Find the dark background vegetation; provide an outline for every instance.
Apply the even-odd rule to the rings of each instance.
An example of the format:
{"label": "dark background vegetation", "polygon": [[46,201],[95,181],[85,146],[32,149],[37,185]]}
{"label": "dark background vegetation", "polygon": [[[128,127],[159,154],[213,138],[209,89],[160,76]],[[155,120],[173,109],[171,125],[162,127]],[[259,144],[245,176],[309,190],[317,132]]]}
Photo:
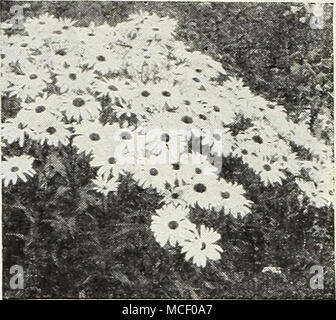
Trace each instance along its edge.
{"label": "dark background vegetation", "polygon": [[[223,169],[226,177],[242,183],[248,191],[248,198],[256,202],[252,214],[241,219],[224,216],[216,217],[209,212],[194,209],[193,221],[213,225],[222,235],[221,245],[224,250],[221,260],[202,270],[185,261],[184,257],[176,251],[162,249],[155,241],[148,229],[151,214],[159,205],[160,200],[153,191],[140,189],[128,177],[123,180],[121,193],[106,199],[89,191],[87,185],[94,174],[85,157],[76,155],[73,149],[53,150],[32,144],[25,147],[26,152],[38,158],[35,178],[27,184],[19,184],[3,190],[4,296],[8,298],[301,298],[334,298],[334,257],[333,208],[317,209],[297,201],[298,190],[292,181],[286,181],[283,188],[265,188],[240,164],[234,164],[225,158]],[[301,4],[294,4],[300,9],[293,13],[289,4],[225,3],[65,2],[30,2],[30,9],[25,10],[25,16],[36,16],[47,11],[55,16],[78,19],[80,25],[88,25],[92,20],[98,23],[105,21],[115,25],[140,9],[175,18],[179,21],[178,38],[186,42],[192,49],[203,51],[222,63],[230,74],[240,76],[254,92],[284,106],[293,120],[308,116],[313,132],[317,126],[317,115],[323,113],[332,114],[333,72],[331,6],[325,5],[325,25],[323,30],[310,29],[309,14]],[[25,272],[25,289],[16,291],[9,288],[9,267],[14,264],[23,265]],[[312,290],[309,286],[311,265],[324,266],[325,278],[323,290]],[[261,273],[262,268],[271,265],[283,268],[283,274]],[[2,2],[1,17],[7,19],[11,2]],[[332,131],[326,130],[318,133],[328,143],[332,143]],[[10,113],[11,104],[3,98],[3,114]],[[15,147],[2,152],[13,155],[19,152]]]}

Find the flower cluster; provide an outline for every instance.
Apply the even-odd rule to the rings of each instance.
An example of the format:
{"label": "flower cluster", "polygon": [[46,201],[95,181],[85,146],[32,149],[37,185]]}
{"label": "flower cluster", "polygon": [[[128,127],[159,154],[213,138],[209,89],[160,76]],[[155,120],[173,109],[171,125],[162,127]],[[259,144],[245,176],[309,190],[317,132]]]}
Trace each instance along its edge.
{"label": "flower cluster", "polygon": [[[311,134],[306,124],[290,122],[284,108],[255,95],[238,79],[228,76],[220,63],[197,51],[192,52],[186,45],[176,39],[174,33],[178,21],[141,12],[114,27],[107,24],[79,27],[71,19],[58,19],[47,14],[25,21],[25,34],[3,35],[1,53],[1,72],[2,94],[19,101],[20,109],[14,118],[6,118],[2,125],[2,139],[4,147],[16,143],[23,149],[28,140],[55,148],[71,145],[90,158],[90,165],[97,170],[97,177],[93,179],[94,189],[106,196],[111,192],[116,192],[124,174],[130,174],[140,187],[154,189],[163,196],[165,207],[155,212],[151,228],[160,245],[180,245],[187,259],[192,258],[196,265],[205,266],[207,258],[215,260],[220,259],[221,248],[214,243],[220,239],[219,234],[203,225],[199,229],[188,220],[189,207],[196,207],[241,217],[251,213],[253,202],[246,198],[243,186],[226,180],[221,161],[222,157],[245,163],[265,187],[280,185],[289,177],[293,177],[303,196],[307,196],[311,204],[318,207],[331,205],[333,192],[331,149]],[[33,158],[23,155],[5,159],[2,172],[5,186],[34,175]],[[301,158],[295,151],[299,146],[310,154],[309,160]],[[1,28],[6,29],[9,25],[4,23]]]}

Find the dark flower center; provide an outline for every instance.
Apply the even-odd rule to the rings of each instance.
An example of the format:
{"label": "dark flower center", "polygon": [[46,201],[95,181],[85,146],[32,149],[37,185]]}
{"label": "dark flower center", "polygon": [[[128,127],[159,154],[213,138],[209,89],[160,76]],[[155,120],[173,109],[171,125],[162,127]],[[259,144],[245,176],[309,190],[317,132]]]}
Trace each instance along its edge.
{"label": "dark flower center", "polygon": [[206,248],[206,243],[202,242],[201,246],[201,250],[205,250]]}
{"label": "dark flower center", "polygon": [[19,171],[19,168],[16,166],[15,166],[11,168],[11,172],[15,172]]}
{"label": "dark flower center", "polygon": [[129,140],[133,137],[132,136],[129,132],[122,132],[120,135],[121,139],[124,140]]}
{"label": "dark flower center", "polygon": [[204,184],[200,183],[199,183],[194,186],[194,190],[199,193],[201,193],[205,192],[207,188],[206,187]]}
{"label": "dark flower center", "polygon": [[172,163],[173,170],[179,170],[180,168],[180,164],[178,163],[174,163],[173,165]]}
{"label": "dark flower center", "polygon": [[59,51],[58,49],[55,53],[56,55],[65,56],[67,54],[65,50],[61,49]]}
{"label": "dark flower center", "polygon": [[55,133],[56,131],[57,130],[53,127],[48,127],[46,131],[51,135]]}
{"label": "dark flower center", "polygon": [[271,171],[271,169],[272,169],[270,165],[266,164],[262,167],[267,171]]}
{"label": "dark flower center", "polygon": [[177,229],[179,225],[176,221],[171,221],[168,223],[168,227],[173,230]]}
{"label": "dark flower center", "polygon": [[85,103],[84,99],[80,98],[75,98],[73,101],[73,105],[77,107],[82,107]]}
{"label": "dark flower center", "polygon": [[162,91],[162,95],[166,97],[170,97],[171,95],[171,93],[170,92],[165,90],[166,91]]}
{"label": "dark flower center", "polygon": [[46,110],[45,106],[39,105],[41,106],[37,106],[35,109],[36,114],[37,113],[41,113],[45,111]]}
{"label": "dark flower center", "polygon": [[167,133],[163,133],[160,137],[160,140],[164,142],[169,142],[170,138],[170,137]]}
{"label": "dark flower center", "polygon": [[108,163],[111,164],[116,164],[116,159],[114,157],[110,157],[108,160]]}
{"label": "dark flower center", "polygon": [[248,153],[249,152],[245,149],[244,149],[240,152],[244,155],[247,155]]}
{"label": "dark flower center", "polygon": [[77,80],[77,75],[74,73],[70,73],[69,76],[70,79],[73,80]]}
{"label": "dark flower center", "polygon": [[201,174],[202,172],[203,171],[199,168],[196,168],[195,171],[196,174]]}
{"label": "dark flower center", "polygon": [[255,136],[251,139],[255,142],[261,144],[263,143],[263,140],[260,136],[256,135],[258,136]]}
{"label": "dark flower center", "polygon": [[223,199],[229,199],[230,197],[230,193],[228,192],[222,192],[221,195]]}
{"label": "dark flower center", "polygon": [[187,124],[189,124],[193,123],[193,121],[192,117],[188,116],[184,116],[181,118],[182,122],[183,122]]}
{"label": "dark flower center", "polygon": [[26,127],[25,126],[23,123],[19,123],[17,127],[18,127],[18,129],[22,130]]}
{"label": "dark flower center", "polygon": [[149,172],[151,176],[154,176],[158,175],[159,172],[158,171],[156,168],[151,168],[149,171]]}
{"label": "dark flower center", "polygon": [[101,140],[100,139],[100,138],[99,134],[95,133],[91,133],[89,136],[90,140],[95,141]]}
{"label": "dark flower center", "polygon": [[117,86],[112,85],[108,86],[108,89],[111,91],[118,91],[118,88],[116,87]]}
{"label": "dark flower center", "polygon": [[100,55],[98,57],[97,55],[97,60],[101,62],[107,61],[106,60],[106,58],[104,56]]}
{"label": "dark flower center", "polygon": [[172,193],[172,195],[171,195],[173,199],[177,199],[179,196],[179,194],[177,193]]}
{"label": "dark flower center", "polygon": [[144,97],[146,97],[150,96],[150,92],[149,92],[145,90],[141,92],[141,95]]}
{"label": "dark flower center", "polygon": [[28,77],[32,80],[36,79],[39,77],[35,74],[32,74]]}

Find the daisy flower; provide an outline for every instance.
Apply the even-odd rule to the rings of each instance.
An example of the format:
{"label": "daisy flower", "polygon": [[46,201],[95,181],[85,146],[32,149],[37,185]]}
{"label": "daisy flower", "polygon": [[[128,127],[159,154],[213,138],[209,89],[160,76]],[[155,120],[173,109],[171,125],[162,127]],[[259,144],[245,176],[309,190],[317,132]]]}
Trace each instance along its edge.
{"label": "daisy flower", "polygon": [[102,195],[106,196],[111,192],[116,192],[118,189],[120,182],[117,181],[117,178],[113,177],[109,179],[105,177],[101,176],[97,176],[95,180],[94,178],[92,181],[95,185],[92,189],[98,192],[104,194]]}
{"label": "daisy flower", "polygon": [[195,233],[195,237],[187,240],[182,243],[182,248],[181,252],[186,254],[185,259],[187,261],[192,258],[194,264],[199,267],[206,267],[207,259],[214,260],[218,260],[221,258],[220,253],[224,251],[222,249],[216,242],[222,237],[218,233],[211,228],[201,225],[200,227],[200,231]]}
{"label": "daisy flower", "polygon": [[220,201],[220,195],[218,191],[221,185],[216,176],[210,175],[205,175],[203,176],[196,176],[187,184],[180,187],[185,193],[185,199],[193,208],[197,204],[204,209],[209,209],[218,205]]}
{"label": "daisy flower", "polygon": [[58,29],[60,21],[52,15],[50,15],[47,13],[39,16],[40,17],[28,18],[25,22],[25,29],[28,33],[29,34],[35,34],[42,35],[49,31],[50,32],[51,32]]}
{"label": "daisy flower", "polygon": [[[236,121],[237,117],[237,115],[233,106],[234,104],[235,103],[227,98],[219,98],[215,99],[215,97],[212,99],[206,99],[210,102],[204,105],[207,111],[212,113],[214,117],[218,122],[218,123],[226,125],[230,124],[235,121]],[[210,101],[213,100],[215,101]]]}
{"label": "daisy flower", "polygon": [[[14,39],[14,37],[9,37],[6,35],[2,34],[2,45],[0,50],[1,54],[1,67],[9,67],[10,64],[14,64],[18,62],[21,63],[25,63],[28,57],[28,55],[26,47],[19,46],[21,42],[22,44],[22,40],[18,39]],[[15,40],[20,40],[16,43]]]}
{"label": "daisy flower", "polygon": [[166,184],[168,183],[172,185],[174,183],[173,178],[174,180],[172,169],[170,165],[158,164],[150,164],[140,165],[134,168],[133,177],[137,184],[143,188],[151,188],[149,187],[155,188],[159,193],[163,192],[166,188]]}
{"label": "daisy flower", "polygon": [[244,163],[250,164],[257,155],[251,145],[251,144],[245,141],[241,141],[239,142],[236,137],[234,137],[235,141],[235,143],[232,147],[232,156],[237,158],[241,158]]}
{"label": "daisy flower", "polygon": [[41,47],[34,57],[37,63],[46,67],[47,67],[54,72],[62,72],[65,65],[76,66],[80,65],[83,61],[82,54],[85,50],[82,43],[68,43],[53,42],[46,46]]}
{"label": "daisy flower", "polygon": [[184,199],[186,198],[184,194],[185,193],[182,189],[178,187],[174,187],[173,189],[168,189],[164,190],[162,194],[163,196],[161,203],[167,204],[167,205],[171,204],[175,206],[180,206],[184,208],[186,208],[188,205],[187,201]]}
{"label": "daisy flower", "polygon": [[7,187],[11,183],[16,184],[19,178],[24,182],[27,182],[27,176],[31,177],[37,172],[32,168],[32,164],[35,158],[25,155],[21,156],[9,157],[5,157],[5,161],[2,161],[2,178],[4,181],[4,186]]}
{"label": "daisy flower", "polygon": [[206,128],[211,130],[215,130],[222,127],[221,122],[217,119],[213,113],[205,109],[203,104],[192,104],[192,107],[186,106],[186,110],[194,112],[198,118],[198,122],[199,126],[202,130]]}
{"label": "daisy flower", "polygon": [[13,74],[8,80],[14,85],[7,89],[9,92],[9,96],[16,96],[20,98],[24,101],[27,97],[34,98],[38,95],[42,93],[47,86],[46,84],[51,81],[50,74],[47,70],[37,66],[31,63],[25,63],[21,68],[22,73],[18,74]]}
{"label": "daisy flower", "polygon": [[186,153],[182,154],[178,161],[176,163],[172,163],[172,167],[174,171],[176,178],[179,182],[184,182],[188,183],[193,180],[194,177],[200,177],[205,175],[209,175],[216,176],[215,173],[218,169],[215,167],[208,161],[206,156],[198,153],[192,152],[194,153]]}
{"label": "daisy flower", "polygon": [[281,169],[289,172],[293,175],[299,175],[301,170],[301,162],[296,154],[292,152],[287,152],[285,153],[279,153],[279,158],[278,160],[281,166]]}
{"label": "daisy flower", "polygon": [[194,51],[192,52],[186,52],[186,60],[188,65],[199,74],[203,74],[207,78],[212,78],[216,77],[220,74],[226,74],[226,72],[223,68],[223,67],[221,63],[214,60],[210,57],[204,54],[199,51]]}
{"label": "daisy flower", "polygon": [[247,214],[251,213],[251,206],[253,202],[246,199],[244,195],[245,191],[241,185],[229,183],[222,179],[220,179],[220,185],[217,191],[220,195],[221,199],[218,204],[214,209],[217,211],[224,209],[224,212],[229,214],[230,212],[236,219],[239,213],[242,217]]}
{"label": "daisy flower", "polygon": [[76,28],[78,35],[79,38],[85,43],[88,48],[97,46],[97,42],[99,44],[103,43],[107,43],[112,40],[111,39],[111,29],[109,25],[105,24],[99,25],[101,26],[96,26],[94,22],[91,22],[89,26],[87,27],[78,27]]}
{"label": "daisy flower", "polygon": [[121,70],[121,66],[122,62],[119,55],[113,52],[113,50],[95,46],[95,47],[90,48],[85,52],[84,56],[84,63],[87,63],[89,67],[93,67],[97,71],[104,75],[111,71],[115,72]]}
{"label": "daisy flower", "polygon": [[310,201],[312,205],[318,208],[325,207],[323,206],[328,206],[333,203],[333,200],[332,195],[319,188],[317,184],[311,181],[305,181],[302,179],[295,179],[296,183],[304,193],[308,196]]}
{"label": "daisy flower", "polygon": [[200,91],[209,83],[209,79],[204,77],[203,75],[190,68],[190,67],[184,64],[180,64],[180,65],[172,69],[173,77],[177,82],[177,83],[182,86],[187,87],[193,91],[197,97],[201,93]]}
{"label": "daisy flower", "polygon": [[128,90],[130,90],[130,86],[125,83],[127,82],[117,79],[112,79],[104,78],[100,80],[97,80],[95,89],[98,93],[99,91],[99,97],[104,96],[109,96],[113,102],[117,98],[122,98],[123,95],[127,95]]}
{"label": "daisy flower", "polygon": [[254,161],[250,159],[249,165],[259,176],[264,185],[268,186],[266,185],[282,184],[282,180],[286,178],[286,176],[283,171],[281,165],[278,160],[273,160],[267,157],[263,157],[261,158],[255,157]]}
{"label": "daisy flower", "polygon": [[18,141],[20,147],[22,148],[24,144],[25,140],[29,135],[31,131],[27,128],[27,124],[23,123],[20,118],[10,118],[5,121],[5,122],[1,124],[1,131],[2,137],[10,144],[14,143],[14,142]]}
{"label": "daisy flower", "polygon": [[133,155],[129,153],[117,154],[116,153],[113,148],[109,148],[106,146],[102,149],[100,145],[96,147],[98,148],[93,148],[92,158],[89,164],[93,167],[99,167],[97,174],[103,177],[107,177],[111,174],[114,176],[118,177],[120,173],[125,173],[125,171],[131,171],[135,163],[135,159]]}
{"label": "daisy flower", "polygon": [[31,103],[28,108],[21,109],[18,113],[16,118],[20,120],[23,125],[27,126],[27,131],[29,128],[29,135],[33,138],[35,134],[41,131],[45,127],[45,123],[50,123],[57,122],[57,117],[48,111],[44,105],[36,105],[35,103]]}
{"label": "daisy flower", "polygon": [[74,126],[75,131],[73,134],[74,136],[73,141],[73,145],[77,147],[79,153],[83,152],[87,155],[91,153],[94,149],[97,150],[97,148],[108,148],[112,146],[111,131],[111,125],[106,125],[104,126],[97,120],[93,121],[84,121]]}
{"label": "daisy flower", "polygon": [[47,99],[46,96],[38,97],[32,102],[28,103],[21,103],[22,107],[21,111],[24,112],[22,111],[32,114],[28,117],[29,120],[27,121],[32,121],[32,119],[29,119],[31,117],[48,117],[49,115],[53,115],[57,117],[61,116],[60,110],[59,108],[62,102],[62,101],[59,96],[55,95],[51,95]]}
{"label": "daisy flower", "polygon": [[186,131],[193,132],[194,136],[197,132],[200,132],[198,130],[203,128],[203,122],[199,117],[198,115],[191,111],[183,110],[178,110],[175,115],[178,121],[176,125],[177,127]]}
{"label": "daisy flower", "polygon": [[111,132],[111,139],[113,147],[115,151],[116,156],[122,158],[125,153],[132,153],[143,152],[143,146],[139,141],[140,137],[137,131],[135,131],[133,127],[124,127],[120,128],[118,124],[116,127],[114,123],[113,128],[113,132]]}
{"label": "daisy flower", "polygon": [[153,233],[156,240],[162,247],[168,243],[172,246],[183,243],[188,239],[193,236],[193,230],[195,230],[195,225],[190,222],[187,217],[189,213],[189,210],[180,206],[168,205],[156,211],[152,218],[152,222],[150,228]]}
{"label": "daisy flower", "polygon": [[160,83],[154,84],[150,86],[139,84],[135,87],[133,91],[132,104],[138,104],[144,107],[149,107],[152,111],[156,110],[161,111],[165,110],[167,106],[173,108],[183,104],[183,97],[176,86],[171,83],[167,81],[161,81]]}
{"label": "daisy flower", "polygon": [[79,21],[77,20],[73,20],[70,18],[64,17],[66,18],[59,18],[60,29],[61,28],[63,30],[68,30],[74,27],[74,25]]}
{"label": "daisy flower", "polygon": [[[138,105],[130,104],[123,104],[115,103],[112,108],[114,113],[119,120],[122,117],[130,118],[134,116],[139,120],[140,119],[141,119],[146,112],[146,110]],[[123,96],[125,96],[125,93],[123,93]],[[121,99],[117,100],[120,101],[120,100]]]}
{"label": "daisy flower", "polygon": [[157,41],[166,41],[172,39],[176,29],[177,21],[166,17],[159,17],[155,15],[149,15],[143,22],[138,24],[137,27],[138,36],[143,39],[153,40],[154,39]]}
{"label": "daisy flower", "polygon": [[101,106],[100,102],[96,101],[91,95],[87,94],[80,95],[72,93],[67,93],[62,96],[62,102],[59,107],[65,114],[69,120],[73,119],[78,122],[82,120],[90,120],[97,119],[100,114]]}
{"label": "daisy flower", "polygon": [[95,75],[92,71],[88,70],[89,71],[84,71],[79,67],[70,67],[64,68],[62,67],[55,71],[56,75],[56,83],[60,88],[64,92],[69,90],[73,92],[81,91],[86,92],[87,89],[93,87],[96,80]]}
{"label": "daisy flower", "polygon": [[187,137],[182,134],[181,130],[171,130],[153,129],[145,131],[146,148],[149,152],[156,155],[161,153],[166,152],[169,158],[169,162],[175,161],[179,158],[181,153],[186,151],[187,145]]}
{"label": "daisy flower", "polygon": [[35,131],[34,139],[38,140],[41,145],[45,143],[50,146],[68,145],[71,134],[69,130],[70,126],[65,124],[59,120],[55,119],[46,119],[38,129],[38,131]]}
{"label": "daisy flower", "polygon": [[[260,122],[254,126],[246,130],[242,133],[240,133],[235,137],[240,149],[248,149],[252,153],[262,156],[266,156],[270,157],[276,154],[281,153],[288,151],[287,145],[281,140],[276,132],[274,132],[273,128],[264,124]],[[242,157],[244,161],[244,156],[242,156]]]}

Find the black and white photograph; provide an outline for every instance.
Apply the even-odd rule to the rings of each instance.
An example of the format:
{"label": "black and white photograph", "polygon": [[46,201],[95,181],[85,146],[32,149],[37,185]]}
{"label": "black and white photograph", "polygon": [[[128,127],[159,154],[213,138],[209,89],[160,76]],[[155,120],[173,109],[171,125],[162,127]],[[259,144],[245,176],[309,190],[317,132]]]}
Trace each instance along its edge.
{"label": "black and white photograph", "polygon": [[[1,1],[1,168],[2,300],[86,299],[220,300],[335,300],[334,134],[334,5],[332,1],[308,2],[146,1]],[[130,306],[122,314],[138,314]]]}

